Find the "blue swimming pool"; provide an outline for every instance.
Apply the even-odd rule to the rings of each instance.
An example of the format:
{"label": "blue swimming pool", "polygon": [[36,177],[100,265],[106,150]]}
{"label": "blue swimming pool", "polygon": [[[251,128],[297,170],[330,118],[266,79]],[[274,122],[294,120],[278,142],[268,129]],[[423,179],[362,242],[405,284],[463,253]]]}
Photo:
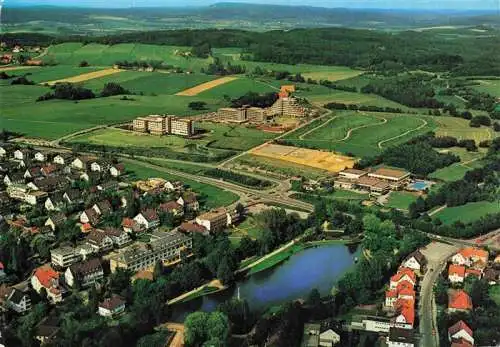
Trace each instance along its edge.
{"label": "blue swimming pool", "polygon": [[424,190],[431,186],[431,182],[423,181],[415,181],[410,185],[410,189],[420,191]]}

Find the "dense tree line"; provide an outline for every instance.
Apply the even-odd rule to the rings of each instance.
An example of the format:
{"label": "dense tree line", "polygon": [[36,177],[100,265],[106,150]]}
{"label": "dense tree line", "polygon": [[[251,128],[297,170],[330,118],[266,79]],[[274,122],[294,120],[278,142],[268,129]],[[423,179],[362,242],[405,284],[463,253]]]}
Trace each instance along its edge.
{"label": "dense tree line", "polygon": [[32,81],[26,78],[26,76],[21,76],[12,80],[10,84],[13,85],[32,85],[36,84]]}
{"label": "dense tree line", "polygon": [[377,106],[363,105],[351,104],[347,104],[336,102],[331,102],[324,105],[325,108],[333,110],[356,110],[368,112],[375,112],[398,113],[404,113],[400,108],[386,107]]}
{"label": "dense tree line", "polygon": [[116,95],[131,94],[130,91],[124,88],[119,84],[114,82],[110,82],[105,84],[102,90],[99,95],[102,97],[107,97]]}
{"label": "dense tree line", "polygon": [[227,62],[225,65],[217,56],[213,63],[209,64],[207,68],[202,68],[200,72],[210,75],[218,75],[225,76],[223,75],[241,74],[245,73],[246,69],[245,65],[239,65],[231,64],[231,62]]}
{"label": "dense tree line", "polygon": [[76,100],[91,99],[96,97],[92,90],[85,88],[81,86],[70,83],[56,83],[52,88],[53,92],[49,92],[39,97],[36,101],[44,101],[53,99]]}
{"label": "dense tree line", "polygon": [[267,108],[274,104],[278,97],[277,93],[272,92],[263,94],[261,94],[254,92],[249,92],[244,95],[238,98],[231,100],[231,107],[241,107],[247,105],[254,107]]}
{"label": "dense tree line", "polygon": [[225,180],[230,181],[241,184],[246,186],[262,188],[270,187],[272,184],[268,181],[245,175],[230,171],[215,168],[204,171],[204,175],[216,178],[221,178]]}

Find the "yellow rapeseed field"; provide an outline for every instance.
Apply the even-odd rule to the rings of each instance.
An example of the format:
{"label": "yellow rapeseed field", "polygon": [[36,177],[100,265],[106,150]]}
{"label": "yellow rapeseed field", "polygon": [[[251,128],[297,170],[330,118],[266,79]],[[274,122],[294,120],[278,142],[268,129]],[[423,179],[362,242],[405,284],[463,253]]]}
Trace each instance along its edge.
{"label": "yellow rapeseed field", "polygon": [[107,69],[86,73],[75,76],[57,80],[46,82],[44,82],[44,84],[53,85],[57,83],[67,82],[71,83],[75,83],[82,82],[92,79],[103,77],[124,71],[124,70],[120,69],[116,69],[111,68]]}
{"label": "yellow rapeseed field", "polygon": [[209,90],[216,87],[227,83],[233,81],[237,79],[237,77],[223,77],[218,79],[204,83],[177,93],[177,94],[174,95],[183,96],[195,96],[202,92]]}

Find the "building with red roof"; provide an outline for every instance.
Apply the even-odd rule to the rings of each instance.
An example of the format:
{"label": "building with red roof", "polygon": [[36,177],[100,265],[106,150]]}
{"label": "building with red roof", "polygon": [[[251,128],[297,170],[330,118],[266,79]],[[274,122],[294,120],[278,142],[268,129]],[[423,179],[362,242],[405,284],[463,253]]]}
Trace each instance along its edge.
{"label": "building with red roof", "polygon": [[466,269],[465,266],[453,264],[450,264],[448,271],[448,278],[451,283],[463,283],[465,276]]}
{"label": "building with red roof", "polygon": [[462,249],[458,252],[452,257],[452,263],[460,265],[465,265],[469,267],[474,263],[479,261],[486,264],[488,260],[489,254],[486,250],[478,248],[472,247],[467,247]]}
{"label": "building with red roof", "polygon": [[482,273],[481,270],[471,268],[467,268],[465,272],[465,277],[472,276],[474,276],[479,279],[482,277]]}
{"label": "building with red roof", "polygon": [[465,291],[461,290],[457,290],[450,295],[449,296],[448,309],[450,312],[461,311],[470,311],[473,307],[472,301],[470,297]]}
{"label": "building with red roof", "polygon": [[31,283],[33,288],[36,292],[40,294],[43,287],[46,291],[47,297],[51,302],[56,303],[62,301],[62,295],[61,290],[59,284],[59,273],[53,269],[49,264],[40,267],[36,269],[31,279]]}
{"label": "building with red roof", "polygon": [[405,299],[399,299],[395,302],[394,306],[396,310],[397,314],[394,319],[394,323],[407,324],[413,326],[415,319],[415,301],[410,299],[411,300]]}
{"label": "building with red roof", "polygon": [[413,270],[404,267],[400,267],[397,273],[391,277],[390,282],[390,289],[395,289],[400,281],[407,281],[413,284],[414,286],[416,283],[416,276]]}
{"label": "building with red roof", "polygon": [[458,339],[460,340],[455,340],[452,342],[450,347],[472,347],[475,346],[468,341],[464,339]]}
{"label": "building with red roof", "polygon": [[463,340],[467,342],[472,346],[474,343],[473,332],[471,328],[462,320],[460,320],[449,328],[448,331],[448,337],[450,342],[458,341]]}

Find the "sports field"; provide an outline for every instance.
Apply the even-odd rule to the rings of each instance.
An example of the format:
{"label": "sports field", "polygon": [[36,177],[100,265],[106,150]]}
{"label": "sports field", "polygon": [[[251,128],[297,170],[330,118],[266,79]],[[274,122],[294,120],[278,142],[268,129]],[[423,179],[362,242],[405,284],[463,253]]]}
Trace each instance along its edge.
{"label": "sports field", "polygon": [[338,172],[346,168],[352,168],[355,162],[353,158],[336,154],[334,153],[295,147],[272,144],[266,144],[251,151],[252,154],[290,162],[302,165],[309,166],[333,172]]}
{"label": "sports field", "polygon": [[88,80],[94,79],[111,75],[116,74],[124,70],[109,68],[111,69],[107,69],[90,72],[66,78],[51,81],[45,82],[45,83],[49,85],[53,85],[57,83],[61,83],[65,82],[70,83],[77,83],[84,82]]}
{"label": "sports field", "polygon": [[239,78],[235,77],[223,77],[218,79],[207,82],[182,91],[177,93],[176,95],[181,96],[195,96],[205,91],[207,91],[217,87],[235,80]]}
{"label": "sports field", "polygon": [[500,201],[491,202],[483,201],[480,202],[474,202],[468,203],[464,205],[455,207],[448,207],[434,215],[433,214],[433,218],[439,218],[443,223],[448,225],[452,224],[457,221],[465,223],[471,222],[479,219],[479,218],[488,214],[496,213],[500,213]]}

